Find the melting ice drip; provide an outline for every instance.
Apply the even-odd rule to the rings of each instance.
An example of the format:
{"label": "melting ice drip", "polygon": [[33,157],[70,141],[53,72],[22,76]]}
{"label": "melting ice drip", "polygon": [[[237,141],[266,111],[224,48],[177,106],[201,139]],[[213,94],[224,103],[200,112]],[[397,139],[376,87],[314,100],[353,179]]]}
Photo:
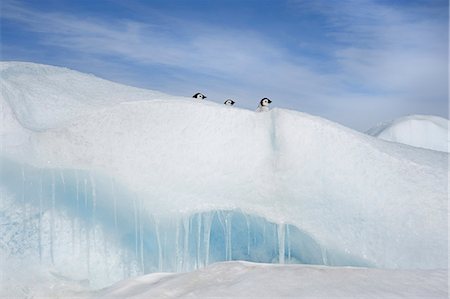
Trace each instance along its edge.
{"label": "melting ice drip", "polygon": [[156,211],[149,211],[144,208],[143,199],[138,198],[109,178],[103,178],[81,170],[39,169],[17,164],[4,159],[2,163],[1,174],[3,185],[2,200],[5,204],[0,215],[6,233],[2,232],[1,249],[11,255],[35,256],[41,263],[51,265],[58,269],[70,269],[70,273],[79,273],[102,285],[120,279],[139,274],[161,271],[190,271],[218,261],[242,260],[268,263],[353,264],[331,259],[326,251],[309,235],[292,225],[272,223],[261,217],[247,214],[239,210],[217,210],[177,216],[163,217]]}

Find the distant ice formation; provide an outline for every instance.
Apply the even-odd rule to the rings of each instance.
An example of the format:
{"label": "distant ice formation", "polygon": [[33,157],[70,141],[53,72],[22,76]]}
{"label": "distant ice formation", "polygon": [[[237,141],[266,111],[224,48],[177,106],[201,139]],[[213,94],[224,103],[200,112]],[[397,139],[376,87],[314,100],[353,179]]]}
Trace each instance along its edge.
{"label": "distant ice formation", "polygon": [[437,116],[425,115],[409,115],[411,116],[402,117],[389,122],[380,124],[367,131],[369,135],[377,137],[384,140],[391,141],[428,149],[445,152],[449,152],[449,140],[448,138],[449,120]]}

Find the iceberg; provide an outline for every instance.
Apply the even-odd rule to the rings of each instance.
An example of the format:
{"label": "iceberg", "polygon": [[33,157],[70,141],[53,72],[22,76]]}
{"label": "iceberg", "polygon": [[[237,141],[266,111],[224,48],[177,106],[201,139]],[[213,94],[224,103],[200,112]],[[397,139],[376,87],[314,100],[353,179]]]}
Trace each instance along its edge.
{"label": "iceberg", "polygon": [[[59,275],[81,281],[88,280],[93,287],[103,287],[123,279],[153,272],[184,272],[202,268],[214,262],[241,260],[262,263],[296,263],[335,266],[358,266],[395,269],[447,269],[447,202],[448,154],[385,141],[353,130],[322,118],[295,111],[276,108],[262,114],[208,101],[198,101],[122,85],[63,68],[20,62],[1,62],[1,172],[0,249],[2,256],[12,259],[18,258],[50,269]],[[0,267],[6,272],[7,263]]]}
{"label": "iceberg", "polygon": [[396,119],[386,123],[382,123],[368,130],[367,134],[389,141],[401,143],[417,147],[435,150],[449,153],[449,141],[448,136],[449,120],[437,116],[429,115],[411,115]]}

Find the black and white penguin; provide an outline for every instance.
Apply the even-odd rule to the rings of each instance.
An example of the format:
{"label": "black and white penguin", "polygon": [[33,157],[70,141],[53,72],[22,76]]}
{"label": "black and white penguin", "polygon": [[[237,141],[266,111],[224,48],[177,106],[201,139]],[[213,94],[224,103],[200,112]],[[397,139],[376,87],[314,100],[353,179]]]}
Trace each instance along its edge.
{"label": "black and white penguin", "polygon": [[192,96],[192,97],[196,99],[202,100],[208,97],[206,97],[206,96],[201,93],[197,93]]}
{"label": "black and white penguin", "polygon": [[259,112],[265,112],[269,111],[269,106],[272,102],[271,100],[267,98],[262,98],[264,99],[261,99],[260,103],[256,111]]}
{"label": "black and white penguin", "polygon": [[228,106],[233,106],[235,103],[233,100],[229,99],[228,99],[223,103]]}

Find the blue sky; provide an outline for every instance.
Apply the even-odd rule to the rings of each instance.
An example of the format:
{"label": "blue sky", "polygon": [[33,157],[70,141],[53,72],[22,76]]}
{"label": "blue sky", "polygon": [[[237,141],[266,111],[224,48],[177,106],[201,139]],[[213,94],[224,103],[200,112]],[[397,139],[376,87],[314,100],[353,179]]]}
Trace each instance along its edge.
{"label": "blue sky", "polygon": [[273,101],[273,106],[294,109],[321,116],[359,130],[365,130],[379,122],[409,114],[432,114],[447,117],[448,109],[448,1],[444,0],[377,0],[239,0],[195,0],[191,1],[139,0],[78,0],[55,0],[23,1],[1,0],[1,59],[26,61],[63,66],[129,85],[158,90],[171,94],[189,96],[198,91],[204,92],[211,101],[221,102],[230,97],[236,100],[238,106],[254,110],[260,98],[269,96]]}

